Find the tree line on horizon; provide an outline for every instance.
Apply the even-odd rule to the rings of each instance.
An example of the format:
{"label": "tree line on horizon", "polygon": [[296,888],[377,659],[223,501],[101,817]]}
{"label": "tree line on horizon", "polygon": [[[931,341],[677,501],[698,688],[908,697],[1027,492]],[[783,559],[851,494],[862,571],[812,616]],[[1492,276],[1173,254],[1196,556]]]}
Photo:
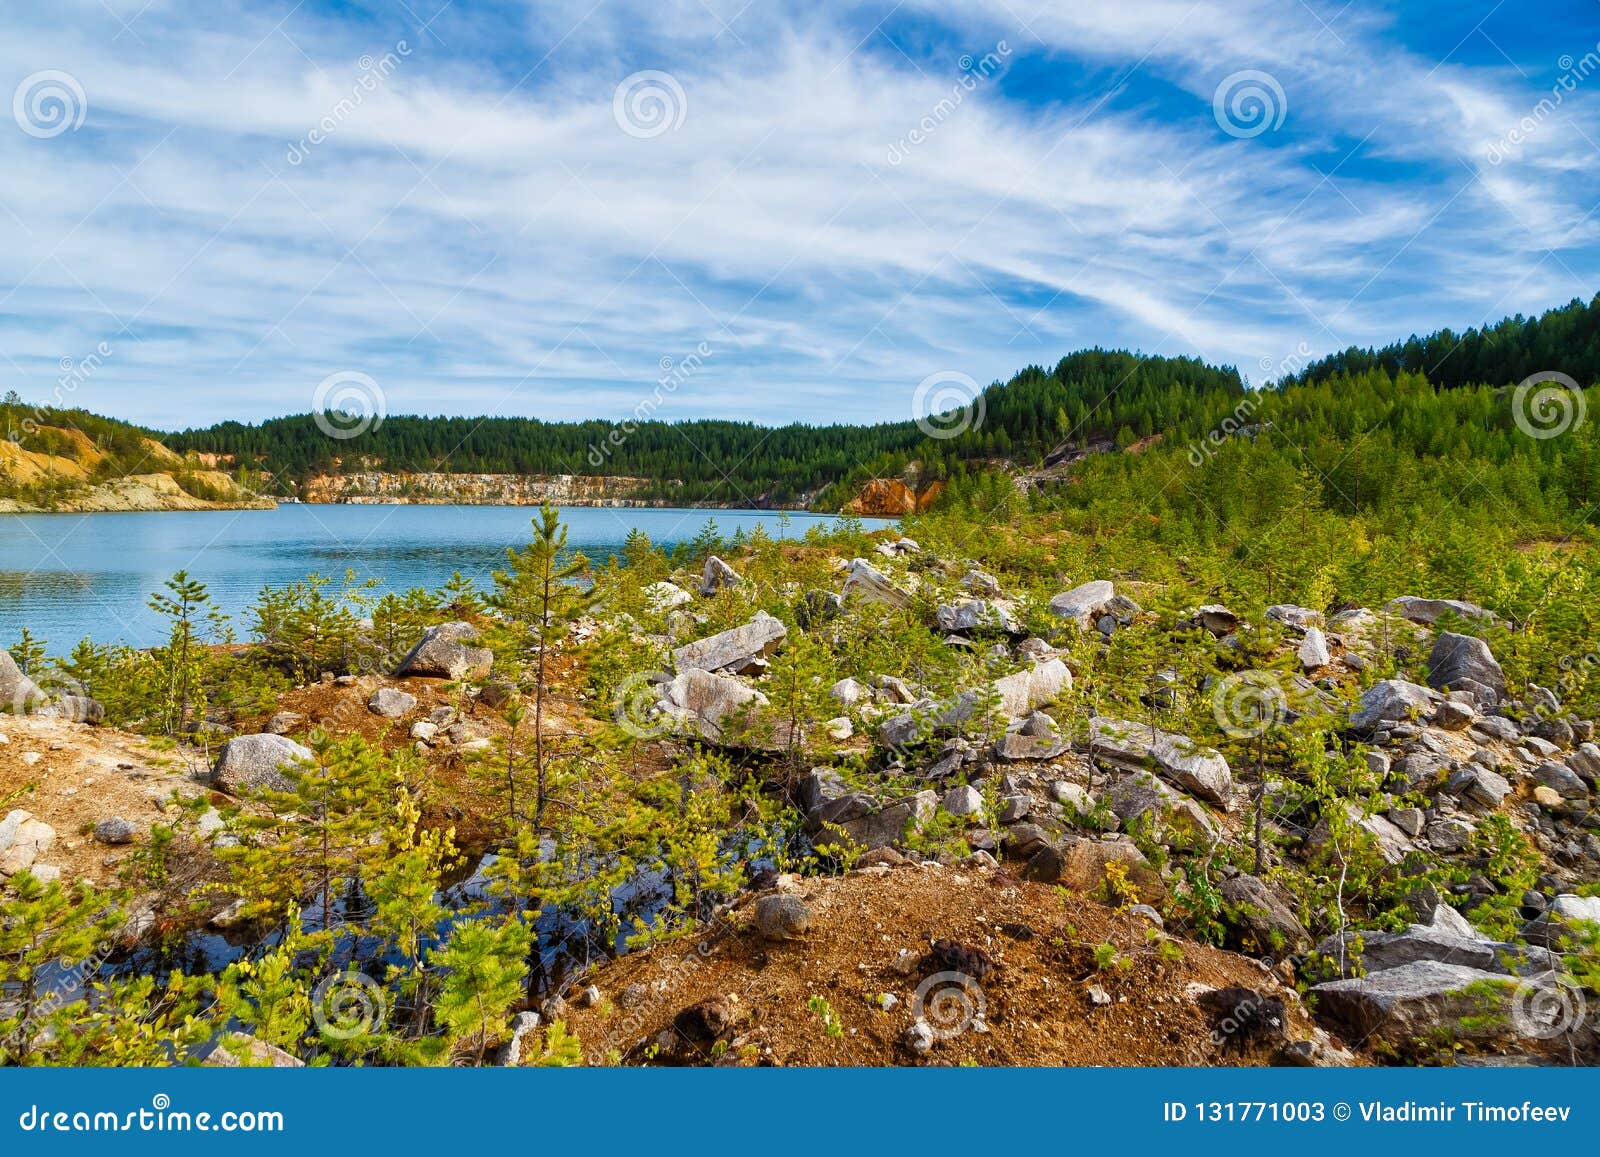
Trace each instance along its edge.
{"label": "tree line on horizon", "polygon": [[[268,493],[293,496],[311,476],[369,470],[498,474],[581,474],[644,479],[637,497],[679,503],[794,505],[837,510],[869,479],[897,478],[916,485],[942,480],[952,495],[990,488],[992,474],[1080,456],[1072,451],[1143,448],[1154,438],[1203,457],[1215,453],[1214,438],[1268,425],[1296,447],[1361,440],[1349,453],[1329,456],[1330,465],[1358,493],[1392,487],[1419,458],[1474,462],[1494,472],[1516,460],[1522,475],[1503,484],[1553,486],[1563,494],[1586,495],[1594,466],[1589,431],[1540,447],[1517,435],[1507,388],[1539,371],[1560,371],[1587,387],[1600,380],[1600,301],[1600,296],[1530,318],[1516,317],[1459,335],[1448,329],[1378,349],[1351,349],[1323,358],[1271,385],[1251,390],[1236,369],[1192,359],[1093,349],[1070,354],[1050,369],[1033,365],[983,390],[945,437],[930,437],[916,421],[770,427],[730,420],[549,422],[525,417],[390,416],[351,439],[329,438],[311,413],[248,424],[234,421],[157,436],[178,453],[229,455],[242,473],[261,472]],[[41,410],[14,400],[0,404],[0,417],[18,445],[70,456],[75,447],[48,426],[75,426],[112,455],[99,472],[112,473],[140,455],[143,429],[83,412]],[[1548,504],[1548,494],[1527,495],[1533,505]]]}

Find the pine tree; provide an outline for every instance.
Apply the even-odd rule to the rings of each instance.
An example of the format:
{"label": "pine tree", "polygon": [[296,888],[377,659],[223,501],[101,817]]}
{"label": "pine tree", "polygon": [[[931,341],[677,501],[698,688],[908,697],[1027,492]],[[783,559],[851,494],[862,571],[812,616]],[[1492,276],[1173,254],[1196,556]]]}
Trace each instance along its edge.
{"label": "pine tree", "polygon": [[397,958],[388,968],[388,981],[413,1010],[412,1027],[420,1032],[425,1024],[434,986],[428,955],[450,911],[438,901],[445,874],[459,862],[453,839],[453,830],[432,831],[421,828],[421,812],[411,794],[401,787],[389,836],[389,851],[368,888],[373,905],[371,931],[385,941]]}
{"label": "pine tree", "polygon": [[17,643],[9,648],[11,656],[23,675],[36,676],[42,673],[47,654],[46,644],[43,640],[35,638],[27,628],[23,627],[20,631]]}
{"label": "pine tree", "polygon": [[520,684],[531,688],[533,729],[532,756],[536,790],[530,819],[536,828],[543,826],[550,799],[550,771],[546,749],[545,720],[550,659],[572,624],[592,602],[591,588],[580,587],[578,580],[588,572],[589,560],[580,553],[567,551],[567,532],[554,505],[544,504],[534,522],[534,538],[526,550],[508,549],[509,568],[494,572],[495,591],[491,603],[503,616],[498,649],[507,658]]}
{"label": "pine tree", "polygon": [[310,736],[314,759],[308,763],[279,769],[291,786],[287,792],[266,787],[251,793],[251,810],[233,810],[230,825],[241,841],[235,846],[218,848],[215,855],[230,869],[227,890],[245,902],[244,916],[267,917],[282,915],[304,895],[316,897],[321,931],[333,930],[341,885],[346,894],[352,894],[381,850],[371,839],[383,831],[388,818],[388,793],[397,776],[403,776],[400,755],[385,768],[377,751],[356,734],[336,741],[319,729]]}
{"label": "pine tree", "polygon": [[488,1048],[508,1035],[510,1009],[523,998],[530,941],[528,930],[519,918],[500,921],[476,920],[456,924],[445,947],[431,954],[432,965],[444,975],[434,1012],[454,1052],[480,1066],[484,1063]]}
{"label": "pine tree", "polygon": [[191,578],[182,569],[165,583],[167,593],[154,593],[148,601],[149,607],[168,621],[167,644],[151,653],[159,667],[162,691],[156,707],[162,730],[168,735],[182,732],[190,722],[201,722],[205,715],[205,681],[210,666],[209,653],[203,645],[206,637],[204,624],[216,629],[221,627],[220,617],[210,606],[210,597],[205,584]]}
{"label": "pine tree", "polygon": [[[54,968],[63,960],[82,962],[97,959],[109,943],[110,936],[124,921],[125,892],[99,892],[84,880],[69,888],[58,880],[42,884],[29,870],[23,870],[10,877],[9,884],[16,896],[0,907],[0,990],[7,994],[6,1006],[0,1006],[0,1060],[28,1064],[46,1020],[62,1009],[61,999],[50,986],[56,975]],[[70,999],[73,1005],[81,1004],[82,995]]]}

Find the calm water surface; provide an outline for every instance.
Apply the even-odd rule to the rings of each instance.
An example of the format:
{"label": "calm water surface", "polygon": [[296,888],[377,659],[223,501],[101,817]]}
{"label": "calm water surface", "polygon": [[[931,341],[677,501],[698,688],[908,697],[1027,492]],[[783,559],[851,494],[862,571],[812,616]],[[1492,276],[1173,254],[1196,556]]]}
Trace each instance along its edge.
{"label": "calm water surface", "polygon": [[[285,505],[275,510],[255,511],[0,515],[0,645],[11,645],[22,626],[49,642],[51,653],[65,653],[81,638],[149,646],[160,639],[160,622],[145,604],[150,593],[180,568],[209,586],[213,599],[244,634],[241,614],[264,585],[281,585],[318,572],[340,580],[347,569],[382,580],[381,590],[439,586],[456,569],[488,586],[492,570],[504,565],[506,547],[527,545],[536,508],[483,506]],[[811,526],[832,524],[832,517],[791,512],[787,532],[772,511],[605,508],[562,508],[571,545],[602,562],[636,526],[660,546],[693,537],[710,517],[724,536],[762,524],[773,537],[803,535]],[[884,520],[865,520],[870,527],[890,524]]]}

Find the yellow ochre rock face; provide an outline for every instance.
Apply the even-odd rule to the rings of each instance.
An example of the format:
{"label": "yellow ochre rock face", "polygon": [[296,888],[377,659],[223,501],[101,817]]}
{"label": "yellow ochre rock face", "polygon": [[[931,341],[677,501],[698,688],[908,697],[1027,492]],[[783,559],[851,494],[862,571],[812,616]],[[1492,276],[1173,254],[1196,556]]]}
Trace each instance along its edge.
{"label": "yellow ochre rock face", "polygon": [[25,448],[10,440],[0,439],[0,483],[24,488],[22,497],[0,496],[0,513],[195,510],[274,507],[274,501],[241,488],[229,474],[209,469],[183,470],[184,459],[154,439],[142,439],[148,455],[141,464],[148,471],[96,482],[96,470],[106,458],[91,438],[79,430],[62,427],[39,427],[37,433],[55,435],[63,446],[61,453]]}

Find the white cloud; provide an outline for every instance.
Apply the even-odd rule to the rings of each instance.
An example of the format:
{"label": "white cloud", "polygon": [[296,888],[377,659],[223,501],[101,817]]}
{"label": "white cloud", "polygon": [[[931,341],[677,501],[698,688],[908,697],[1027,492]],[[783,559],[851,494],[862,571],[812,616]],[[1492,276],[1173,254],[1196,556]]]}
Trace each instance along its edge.
{"label": "white cloud", "polygon": [[[1423,60],[1392,45],[1383,26],[1349,13],[1329,32],[1296,6],[1197,4],[928,4],[923,38],[874,27],[885,9],[715,5],[536,5],[503,21],[446,10],[429,33],[403,23],[340,23],[326,15],[206,8],[176,0],[139,11],[70,1],[48,23],[22,24],[0,50],[0,76],[63,67],[82,80],[91,108],[84,130],[48,141],[0,130],[0,379],[33,397],[47,393],[58,363],[109,339],[118,352],[77,397],[90,406],[164,426],[302,410],[328,372],[358,368],[381,381],[393,411],[491,411],[561,418],[627,414],[657,375],[657,362],[709,341],[719,352],[664,414],[818,420],[907,417],[914,384],[934,369],[962,369],[985,381],[1091,343],[1200,354],[1252,370],[1259,359],[1471,321],[1513,285],[1528,293],[1500,308],[1526,311],[1584,291],[1596,237],[1562,174],[1591,161],[1549,156],[1575,132],[1581,101],[1552,119],[1537,163],[1485,165],[1484,138],[1526,98],[1499,76]],[[961,51],[980,56],[1001,40],[1037,74],[1048,66],[1177,86],[1168,103],[1071,84],[1042,95],[981,79],[950,108]],[[1210,94],[1220,76],[1250,66],[1279,74],[1289,101],[1289,127],[1269,137],[1236,141],[1211,123]],[[613,121],[612,89],[638,68],[668,68],[689,102],[681,129],[641,141]],[[381,82],[361,88],[363,53],[376,59],[407,45]],[[930,116],[934,126],[894,164],[889,150]],[[512,55],[502,43],[520,22],[529,40]],[[324,116],[333,126],[320,144],[301,144]]]}

